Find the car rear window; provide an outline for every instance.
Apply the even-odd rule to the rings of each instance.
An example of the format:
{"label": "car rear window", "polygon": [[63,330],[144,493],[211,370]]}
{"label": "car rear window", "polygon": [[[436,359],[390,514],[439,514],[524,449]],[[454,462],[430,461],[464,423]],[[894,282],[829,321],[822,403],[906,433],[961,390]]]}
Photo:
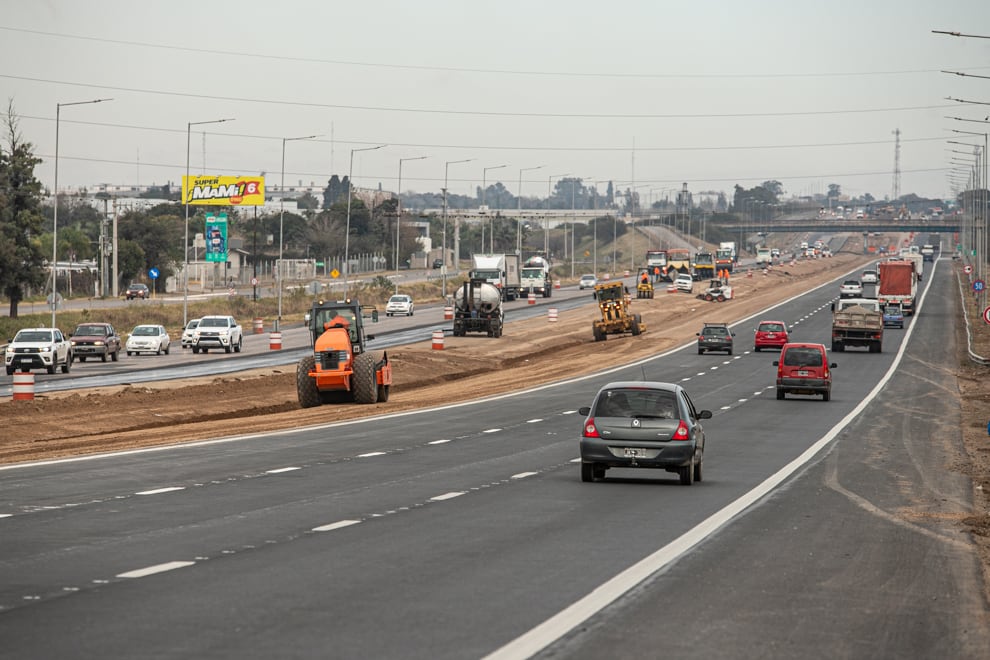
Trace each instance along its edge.
{"label": "car rear window", "polygon": [[671,419],[679,418],[675,392],[647,389],[617,389],[604,392],[597,402],[594,415],[604,417],[649,417]]}
{"label": "car rear window", "polygon": [[778,323],[764,323],[759,326],[759,330],[763,332],[783,332],[784,328],[782,324]]}
{"label": "car rear window", "polygon": [[726,336],[728,333],[727,329],[722,327],[709,327],[704,329],[702,334],[706,335],[721,336]]}
{"label": "car rear window", "polygon": [[812,348],[802,348],[798,347],[786,350],[784,357],[784,365],[794,367],[811,366],[815,367],[822,366],[822,354],[820,350]]}

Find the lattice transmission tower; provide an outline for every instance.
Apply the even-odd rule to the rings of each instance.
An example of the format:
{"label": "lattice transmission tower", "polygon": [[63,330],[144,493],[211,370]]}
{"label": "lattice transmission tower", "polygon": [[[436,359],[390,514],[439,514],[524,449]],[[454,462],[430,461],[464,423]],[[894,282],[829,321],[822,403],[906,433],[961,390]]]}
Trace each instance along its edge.
{"label": "lattice transmission tower", "polygon": [[900,196],[901,171],[900,168],[900,131],[898,127],[892,132],[895,137],[895,151],[893,177],[893,192],[892,201],[896,202]]}

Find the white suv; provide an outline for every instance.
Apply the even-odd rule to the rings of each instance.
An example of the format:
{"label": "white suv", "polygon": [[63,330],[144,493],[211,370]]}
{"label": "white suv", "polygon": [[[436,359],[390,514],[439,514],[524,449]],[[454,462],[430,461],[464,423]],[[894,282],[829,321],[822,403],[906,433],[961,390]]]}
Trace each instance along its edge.
{"label": "white suv", "polygon": [[24,372],[43,367],[50,374],[55,374],[56,368],[61,367],[62,373],[69,373],[72,362],[72,350],[69,340],[56,328],[31,328],[20,330],[6,347],[4,358],[6,373],[11,376],[16,370]]}
{"label": "white suv", "polygon": [[193,353],[208,352],[208,348],[222,348],[227,353],[241,351],[243,341],[241,328],[232,316],[205,316],[200,319],[198,326],[193,332],[193,339],[191,345]]}

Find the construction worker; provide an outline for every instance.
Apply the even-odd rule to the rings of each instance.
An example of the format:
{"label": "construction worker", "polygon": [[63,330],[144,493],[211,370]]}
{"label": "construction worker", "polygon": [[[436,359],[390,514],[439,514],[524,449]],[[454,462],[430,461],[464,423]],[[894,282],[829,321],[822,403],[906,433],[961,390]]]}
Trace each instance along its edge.
{"label": "construction worker", "polygon": [[649,283],[649,277],[648,272],[644,271],[641,275],[641,284],[645,284],[644,285]]}
{"label": "construction worker", "polygon": [[661,272],[659,266],[655,266],[653,270],[654,282],[658,282],[660,279]]}

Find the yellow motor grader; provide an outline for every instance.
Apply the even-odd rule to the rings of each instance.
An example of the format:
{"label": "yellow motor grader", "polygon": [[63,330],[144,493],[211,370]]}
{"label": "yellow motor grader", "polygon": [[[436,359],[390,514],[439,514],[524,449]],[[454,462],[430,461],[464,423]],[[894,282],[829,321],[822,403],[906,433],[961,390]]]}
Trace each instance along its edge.
{"label": "yellow motor grader", "polygon": [[630,333],[634,336],[640,335],[646,328],[639,314],[632,314],[629,310],[629,298],[625,286],[620,282],[610,282],[595,285],[595,296],[602,318],[593,322],[593,335],[595,341],[604,341],[608,334],[619,334]]}

